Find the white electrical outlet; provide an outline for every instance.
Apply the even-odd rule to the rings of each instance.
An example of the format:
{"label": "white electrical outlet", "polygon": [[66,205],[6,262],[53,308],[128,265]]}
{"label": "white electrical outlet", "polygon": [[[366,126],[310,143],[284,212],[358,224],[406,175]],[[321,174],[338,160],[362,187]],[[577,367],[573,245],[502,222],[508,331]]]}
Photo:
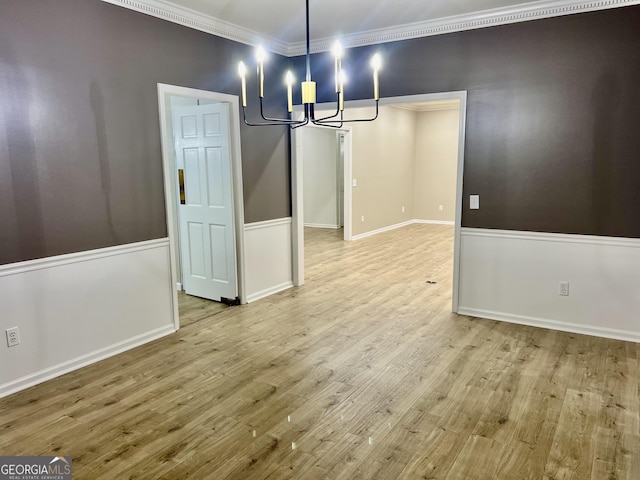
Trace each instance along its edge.
{"label": "white electrical outlet", "polygon": [[12,328],[6,330],[7,343],[7,346],[10,347],[15,346],[20,344],[19,330],[17,326]]}
{"label": "white electrical outlet", "polygon": [[355,179],[352,179],[352,187],[357,187],[357,179],[353,178]]}
{"label": "white electrical outlet", "polygon": [[406,207],[402,206],[402,213],[405,213],[405,208]]}
{"label": "white electrical outlet", "polygon": [[470,209],[479,209],[479,195],[470,195]]}
{"label": "white electrical outlet", "polygon": [[443,211],[443,205],[439,205],[439,211]]}
{"label": "white electrical outlet", "polygon": [[362,223],[365,222],[365,217],[363,216],[365,215],[361,216],[361,221]]}
{"label": "white electrical outlet", "polygon": [[559,290],[558,294],[561,296],[569,296],[569,282],[563,281],[562,280],[559,284]]}

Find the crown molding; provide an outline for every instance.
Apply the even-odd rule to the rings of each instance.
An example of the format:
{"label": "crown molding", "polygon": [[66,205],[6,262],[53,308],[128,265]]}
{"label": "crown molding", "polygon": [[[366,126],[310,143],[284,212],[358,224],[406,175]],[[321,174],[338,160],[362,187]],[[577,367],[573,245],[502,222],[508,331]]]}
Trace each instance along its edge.
{"label": "crown molding", "polygon": [[[345,48],[364,46],[450,33],[553,17],[635,5],[640,5],[640,0],[596,0],[592,1],[572,0],[542,0],[505,8],[492,9],[466,14],[386,28],[371,30],[343,36],[341,42]],[[108,3],[120,6],[244,44],[251,45],[263,44],[269,51],[291,57],[306,54],[305,42],[287,43],[177,5],[165,0],[101,0]],[[316,53],[330,50],[336,38],[322,38],[311,42],[311,52]]]}
{"label": "crown molding", "polygon": [[[340,39],[343,47],[348,48],[392,42],[463,31],[553,17],[640,4],[640,0],[602,0],[592,1],[570,0],[546,0],[532,2],[511,7],[492,9],[461,15],[446,17],[432,20],[361,32],[344,36]],[[311,42],[311,53],[330,51],[335,38],[323,38]],[[305,41],[290,44],[286,55],[291,56],[305,55]]]}
{"label": "crown molding", "polygon": [[274,38],[263,35],[253,31],[199,12],[191,9],[186,8],[164,0],[101,0],[101,1],[119,6],[191,28],[251,46],[262,45],[271,52],[282,55],[289,56],[290,45]]}

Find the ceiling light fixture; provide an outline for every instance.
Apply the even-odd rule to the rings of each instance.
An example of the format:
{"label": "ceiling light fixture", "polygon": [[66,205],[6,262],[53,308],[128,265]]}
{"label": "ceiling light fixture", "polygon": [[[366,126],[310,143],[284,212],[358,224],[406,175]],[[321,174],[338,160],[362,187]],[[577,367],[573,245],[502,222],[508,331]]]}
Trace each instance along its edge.
{"label": "ceiling light fixture", "polygon": [[[241,81],[243,118],[245,123],[250,126],[272,126],[277,125],[295,128],[310,124],[339,128],[345,123],[358,122],[369,122],[377,119],[379,111],[379,72],[382,67],[382,57],[377,53],[371,58],[371,66],[373,70],[373,99],[375,103],[375,117],[349,120],[344,120],[344,86],[346,82],[346,75],[342,67],[343,48],[338,40],[334,45],[332,51],[335,61],[334,78],[335,76],[336,110],[334,114],[326,117],[315,118],[316,92],[316,83],[311,78],[309,0],[306,0],[306,80],[301,83],[302,103],[304,107],[304,118],[300,120],[272,118],[265,116],[263,103],[264,95],[264,64],[268,54],[260,45],[256,50],[258,85],[258,93],[261,116],[264,122],[253,123],[248,121],[246,113],[247,101],[246,85],[247,67],[243,62],[239,62],[238,71]],[[287,90],[287,106],[289,114],[293,112],[293,85],[295,81],[292,71],[287,71],[285,78],[285,82]]]}

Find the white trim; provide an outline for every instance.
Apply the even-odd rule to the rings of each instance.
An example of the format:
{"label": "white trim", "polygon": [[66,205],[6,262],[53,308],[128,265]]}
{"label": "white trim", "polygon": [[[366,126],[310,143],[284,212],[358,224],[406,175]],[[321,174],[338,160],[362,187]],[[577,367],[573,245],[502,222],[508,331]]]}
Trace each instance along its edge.
{"label": "white trim", "polygon": [[45,369],[33,374],[28,375],[0,386],[0,398],[7,396],[11,394],[78,369],[108,358],[136,347],[158,339],[171,334],[177,330],[172,326],[165,326],[128,339],[123,341],[60,364]]}
{"label": "white trim", "polygon": [[293,282],[286,282],[279,285],[274,286],[256,293],[248,295],[247,300],[248,303],[251,303],[274,294],[275,294],[293,287],[294,286]]}
{"label": "white trim", "polygon": [[[161,144],[162,148],[165,202],[171,262],[171,277],[172,285],[178,285],[177,270],[177,255],[178,233],[176,229],[177,224],[173,216],[173,205],[177,202],[173,186],[173,177],[172,173],[175,169],[175,160],[173,150],[173,139],[168,137],[167,108],[170,104],[169,97],[174,96],[202,99],[206,99],[229,104],[230,138],[230,147],[232,159],[232,187],[237,267],[238,297],[242,304],[246,303],[244,236],[244,206],[242,172],[242,160],[240,134],[239,100],[238,96],[184,87],[158,83],[159,118],[161,131]],[[174,320],[175,328],[179,330],[179,318],[177,292],[173,287]]]}
{"label": "white trim", "polygon": [[338,225],[320,224],[310,223],[306,223],[305,222],[304,227],[314,228],[318,228],[333,229],[337,230],[341,228],[342,227]]}
{"label": "white trim", "polygon": [[353,240],[357,240],[375,235],[396,229],[415,224],[426,224],[443,225],[454,226],[456,222],[450,221],[426,220],[413,219],[400,223],[392,225],[371,231],[356,235],[352,237]]}
{"label": "white trim", "polygon": [[245,224],[244,229],[246,231],[267,228],[280,225],[287,225],[292,223],[292,217],[283,217],[283,218],[264,221],[249,223]]}
{"label": "white trim", "polygon": [[393,108],[395,108],[419,113],[426,112],[435,112],[453,110],[458,110],[460,107],[458,102],[452,102],[445,105],[439,105],[436,101],[432,107],[430,104],[414,105],[415,104],[404,105],[394,105]]}
{"label": "white trim", "polygon": [[451,226],[455,225],[455,221],[448,221],[434,220],[430,220],[414,219],[412,223],[417,224],[426,224],[447,225],[451,225]]}
{"label": "white trim", "polygon": [[182,291],[183,289],[182,283],[178,282],[177,281],[176,286],[177,291]]}
{"label": "white trim", "polygon": [[[448,92],[380,98],[380,105],[394,105],[411,103],[458,99],[460,104],[456,190],[456,199],[455,216],[452,303],[452,312],[457,313],[459,301],[460,253],[461,249],[461,225],[463,202],[463,182],[466,124],[467,92],[463,91]],[[293,277],[295,287],[304,284],[304,247],[303,216],[303,179],[302,164],[303,148],[301,138],[294,129],[292,136],[292,166],[291,170],[293,225],[292,231],[293,239],[292,243],[293,253]],[[376,234],[387,230],[382,229],[378,231],[370,232],[357,236],[352,236],[352,137],[350,127],[346,127],[345,144],[345,196],[344,239],[348,241]],[[371,106],[371,100],[355,100],[345,102],[345,107],[352,108]],[[329,109],[336,108],[330,103],[316,105],[316,112]],[[303,106],[298,104],[293,110],[298,119],[302,118]],[[396,228],[413,223],[410,220],[392,228]]]}
{"label": "white trim", "polygon": [[251,46],[264,45],[269,51],[285,56],[289,55],[290,45],[285,42],[276,39],[202,13],[164,0],[101,0],[107,3],[113,4],[187,27]]}
{"label": "white trim", "polygon": [[551,242],[570,243],[637,248],[640,248],[640,239],[621,237],[613,237],[573,234],[564,234],[540,232],[487,229],[464,227],[461,232],[465,236],[488,237],[527,240]]}
{"label": "white trim", "polygon": [[344,131],[344,144],[343,148],[344,156],[343,188],[344,196],[343,202],[344,202],[343,220],[344,228],[343,237],[345,241],[352,241],[353,237],[353,188],[352,184],[353,174],[353,143],[351,127],[347,127]]}
{"label": "white trim", "polygon": [[461,237],[461,224],[463,208],[463,181],[465,149],[466,142],[467,92],[463,91],[456,94],[460,101],[459,125],[458,148],[456,191],[455,220],[454,235],[454,257],[452,287],[452,313],[458,313],[460,291],[459,293],[460,275]]}
{"label": "white trim", "polygon": [[463,315],[524,325],[581,334],[627,341],[640,343],[640,333],[637,332],[585,325],[554,320],[524,316],[464,307],[459,307],[458,314]]}
{"label": "white trim", "polygon": [[[547,1],[536,1],[513,6],[484,10],[471,13],[453,16],[349,34],[341,36],[341,42],[345,48],[357,47],[425,37],[534,20],[640,4],[640,0],[608,0],[592,1],[570,0],[551,0]],[[330,51],[335,40],[334,38],[324,38],[311,41],[311,49],[312,53]],[[297,56],[305,54],[305,42],[297,42],[288,45],[288,56]]]}
{"label": "white trim", "polygon": [[[465,14],[344,35],[341,39],[344,47],[349,48],[431,36],[540,19],[615,8],[640,4],[640,0],[548,0],[531,2],[509,7],[491,9]],[[103,1],[221,37],[249,45],[263,44],[272,52],[291,57],[305,54],[305,42],[286,43],[276,39],[172,3],[164,0],[101,0]],[[311,49],[312,53],[330,51],[335,38],[322,38],[311,41]]]}
{"label": "white trim", "polygon": [[404,227],[413,224],[414,222],[413,220],[409,220],[404,222],[392,225],[367,232],[360,234],[352,236],[352,240],[358,240],[372,236],[389,231]]}
{"label": "white trim", "polygon": [[292,256],[295,252],[292,247],[293,235],[292,224],[294,220],[290,217],[252,223],[245,225],[247,297],[247,302],[252,302],[293,286],[293,260]]}
{"label": "white trim", "polygon": [[[303,136],[299,134],[300,130],[294,129],[291,136],[291,150],[292,154],[291,169],[292,211],[293,218],[292,227],[292,261],[294,286],[304,286],[304,196],[303,187],[304,179],[302,162],[304,149]],[[352,130],[350,126],[344,126],[336,131],[344,133],[344,206],[343,220],[344,226],[343,237],[344,241],[352,241]],[[293,118],[303,119],[302,105],[296,105],[294,109]],[[336,108],[331,104],[318,104],[316,112],[320,112],[324,108]],[[330,127],[315,125],[308,125],[303,128],[312,128],[329,129]],[[352,106],[360,101],[345,102],[345,106]]]}
{"label": "white trim", "polygon": [[[461,270],[460,314],[629,341],[640,342],[640,324],[637,317],[640,300],[635,287],[640,279],[640,239],[585,235],[468,228],[461,230],[462,243],[461,258],[464,263]],[[570,296],[560,296],[558,290],[560,282],[569,280],[573,283]]]}
{"label": "white trim", "polygon": [[139,242],[67,254],[20,262],[2,265],[0,265],[0,277],[24,273],[37,270],[51,268],[80,262],[89,261],[111,256],[131,253],[161,247],[168,246],[169,242],[168,238],[163,238],[152,240]]}
{"label": "white trim", "polygon": [[291,191],[292,213],[292,277],[293,285],[297,287],[304,285],[304,212],[303,169],[302,158],[304,149],[302,137],[297,129],[292,131],[290,136],[291,166]]}

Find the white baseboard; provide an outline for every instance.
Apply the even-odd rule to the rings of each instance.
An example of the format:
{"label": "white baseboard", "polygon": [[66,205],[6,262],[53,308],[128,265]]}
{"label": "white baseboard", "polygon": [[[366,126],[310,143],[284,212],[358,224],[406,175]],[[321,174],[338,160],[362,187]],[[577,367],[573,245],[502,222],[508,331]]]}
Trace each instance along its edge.
{"label": "white baseboard", "polygon": [[432,220],[423,220],[413,219],[405,222],[400,223],[392,225],[378,229],[353,236],[351,240],[357,240],[400,228],[410,225],[415,224],[426,224],[445,225],[449,225],[453,226],[455,222]]}
{"label": "white baseboard", "polygon": [[530,317],[476,309],[471,308],[459,307],[457,314],[524,325],[587,335],[640,343],[640,332],[629,331],[612,329],[604,327],[597,327],[559,321],[555,320]]}
{"label": "white baseboard", "polygon": [[305,223],[303,227],[318,228],[335,229],[339,229],[343,227],[336,225],[325,224]]}
{"label": "white baseboard", "polygon": [[[458,313],[504,321],[636,342],[640,342],[640,239],[469,228],[461,228],[459,299]],[[569,296],[559,296],[561,282],[569,282]]]}
{"label": "white baseboard", "polygon": [[382,233],[410,225],[415,222],[412,220],[396,224],[381,228],[371,231],[356,235],[352,236],[352,240],[357,240],[365,238]]}
{"label": "white baseboard", "polygon": [[452,225],[450,226],[456,225],[454,221],[431,220],[414,219],[413,222],[415,224],[425,224],[446,225]]}
{"label": "white baseboard", "polygon": [[7,396],[30,387],[108,358],[131,349],[171,334],[176,332],[175,328],[171,325],[157,329],[110,346],[63,363],[56,365],[7,383],[0,386],[0,398]]}
{"label": "white baseboard", "polygon": [[247,297],[247,302],[251,303],[274,294],[275,294],[293,287],[293,282],[285,282],[285,283],[268,288],[263,290],[259,292],[255,292]]}

